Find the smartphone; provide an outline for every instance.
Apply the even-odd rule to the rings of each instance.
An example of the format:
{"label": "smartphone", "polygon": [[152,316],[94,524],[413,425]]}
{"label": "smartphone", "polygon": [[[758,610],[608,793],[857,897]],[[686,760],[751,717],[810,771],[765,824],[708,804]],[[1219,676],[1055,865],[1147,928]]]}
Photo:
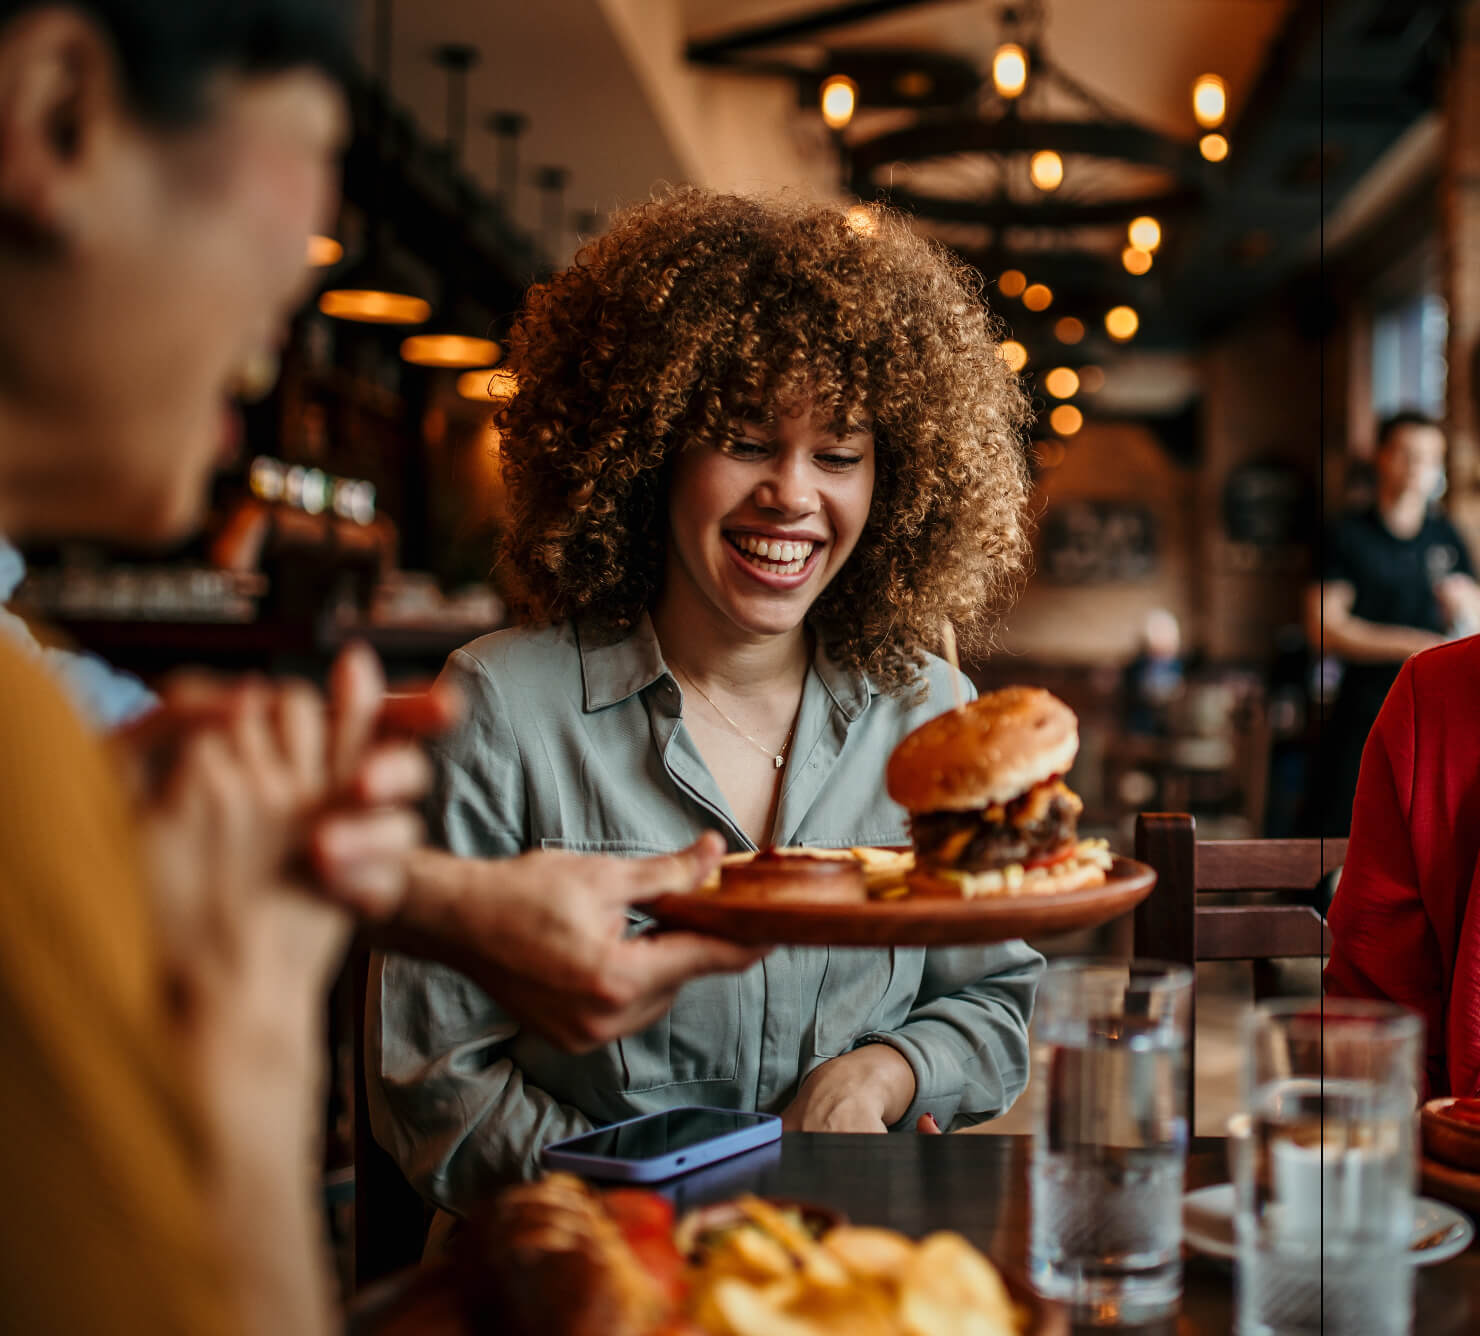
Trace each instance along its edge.
{"label": "smartphone", "polygon": [[782,1123],[777,1115],[692,1106],[686,1106],[641,1116],[545,1146],[541,1157],[547,1168],[567,1170],[589,1178],[653,1183],[779,1140]]}

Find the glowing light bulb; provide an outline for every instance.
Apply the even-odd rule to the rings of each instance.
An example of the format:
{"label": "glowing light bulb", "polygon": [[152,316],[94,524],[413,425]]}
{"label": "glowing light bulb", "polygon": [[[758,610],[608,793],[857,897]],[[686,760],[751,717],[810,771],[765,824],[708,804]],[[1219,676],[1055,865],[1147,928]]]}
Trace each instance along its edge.
{"label": "glowing light bulb", "polygon": [[501,354],[498,343],[488,339],[454,334],[431,334],[427,335],[413,335],[402,341],[400,351],[404,360],[417,365],[448,368],[485,366],[497,361]]}
{"label": "glowing light bulb", "polygon": [[1035,187],[1044,192],[1054,191],[1062,184],[1064,177],[1064,165],[1061,156],[1052,150],[1043,150],[1032,154],[1029,166],[1030,179]]}
{"label": "glowing light bulb", "polygon": [[1112,308],[1105,316],[1105,327],[1111,338],[1121,342],[1127,341],[1135,335],[1139,328],[1139,318],[1135,310],[1128,306],[1123,305]]}
{"label": "glowing light bulb", "polygon": [[1073,436],[1083,427],[1083,414],[1074,405],[1062,404],[1051,411],[1049,420],[1051,428],[1061,436]]}
{"label": "glowing light bulb", "polygon": [[1226,115],[1227,108],[1226,85],[1221,77],[1212,73],[1199,76],[1193,84],[1192,101],[1195,119],[1203,129],[1211,129],[1221,125]]}
{"label": "glowing light bulb", "polygon": [[824,121],[831,129],[840,130],[848,125],[853,117],[857,104],[857,85],[850,77],[840,74],[834,74],[825,79],[821,87],[821,110]]}
{"label": "glowing light bulb", "polygon": [[992,67],[992,76],[995,89],[1000,96],[1010,99],[1020,96],[1026,87],[1029,69],[1027,52],[1017,43],[1006,43],[999,47],[994,55]]}
{"label": "glowing light bulb", "polygon": [[1128,238],[1130,245],[1149,254],[1156,251],[1161,243],[1162,233],[1160,225],[1155,218],[1148,216],[1140,216],[1133,220],[1128,227]]}
{"label": "glowing light bulb", "polygon": [[1146,251],[1134,246],[1128,246],[1123,250],[1121,258],[1124,268],[1133,275],[1140,276],[1146,274],[1151,268],[1153,264],[1153,257]]}
{"label": "glowing light bulb", "polygon": [[1027,286],[1026,276],[1020,271],[1015,269],[1009,269],[1001,274],[998,281],[999,290],[1004,297],[1015,298],[1022,295]]}
{"label": "glowing light bulb", "polygon": [[1080,389],[1080,379],[1072,368],[1060,366],[1051,370],[1044,378],[1044,386],[1048,393],[1056,398],[1065,399],[1073,397]]}
{"label": "glowing light bulb", "polygon": [[1060,342],[1067,345],[1076,345],[1084,338],[1085,328],[1081,320],[1071,316],[1066,316],[1059,319],[1055,325],[1055,335]]}
{"label": "glowing light bulb", "polygon": [[343,257],[343,247],[340,242],[329,236],[315,234],[310,236],[307,243],[307,262],[310,267],[319,268],[331,266],[337,263]]}
{"label": "glowing light bulb", "polygon": [[877,233],[879,225],[877,214],[866,205],[858,204],[847,209],[846,221],[851,230],[861,236],[872,236]]}
{"label": "glowing light bulb", "polygon": [[1021,372],[1027,363],[1028,355],[1025,346],[1016,340],[1006,340],[999,345],[999,353],[1003,359],[1014,373]]}
{"label": "glowing light bulb", "polygon": [[1024,291],[1022,297],[1023,303],[1030,311],[1039,312],[1045,310],[1051,305],[1053,298],[1052,290],[1042,283],[1033,283]]}
{"label": "glowing light bulb", "polygon": [[519,384],[517,374],[506,369],[484,368],[465,372],[457,379],[457,390],[460,396],[467,399],[489,403],[495,403],[514,398],[518,391]]}
{"label": "glowing light bulb", "polygon": [[1216,163],[1221,162],[1227,158],[1229,151],[1229,142],[1223,134],[1217,133],[1210,133],[1202,136],[1199,141],[1199,148],[1203,157],[1210,162]]}
{"label": "glowing light bulb", "polygon": [[1105,372],[1097,365],[1088,365],[1081,368],[1079,372],[1081,390],[1085,393],[1095,393],[1102,389],[1105,383]]}

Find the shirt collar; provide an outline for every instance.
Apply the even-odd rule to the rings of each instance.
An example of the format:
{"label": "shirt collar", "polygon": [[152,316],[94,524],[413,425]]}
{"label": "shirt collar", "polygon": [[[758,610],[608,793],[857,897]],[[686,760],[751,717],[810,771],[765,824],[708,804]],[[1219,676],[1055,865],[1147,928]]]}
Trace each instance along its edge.
{"label": "shirt collar", "polygon": [[850,722],[856,720],[868,706],[877,690],[865,674],[847,671],[830,658],[819,640],[813,658],[814,670],[839,708]]}
{"label": "shirt collar", "polygon": [[[577,619],[575,626],[582,667],[585,711],[589,713],[624,701],[669,674],[651,620],[645,612],[629,635],[613,637],[586,619]],[[865,675],[847,671],[830,658],[819,641],[813,660],[814,670],[837,706],[851,722],[862,714],[878,691]]]}
{"label": "shirt collar", "polygon": [[626,637],[603,631],[588,619],[576,619],[575,628],[582,666],[585,711],[589,713],[624,701],[668,674],[650,618],[644,612],[635,628]]}

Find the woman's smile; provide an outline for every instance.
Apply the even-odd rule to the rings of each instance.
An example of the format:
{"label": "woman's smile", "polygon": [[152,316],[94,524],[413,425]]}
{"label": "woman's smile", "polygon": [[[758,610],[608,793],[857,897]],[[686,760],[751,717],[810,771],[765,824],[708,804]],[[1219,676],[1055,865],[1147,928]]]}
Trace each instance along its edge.
{"label": "woman's smile", "polygon": [[749,634],[772,635],[797,631],[810,608],[852,554],[868,516],[874,484],[874,442],[868,428],[839,432],[833,425],[820,422],[809,402],[779,413],[772,424],[747,424],[737,436],[714,445],[696,445],[679,456],[670,501],[669,594],[688,598]]}

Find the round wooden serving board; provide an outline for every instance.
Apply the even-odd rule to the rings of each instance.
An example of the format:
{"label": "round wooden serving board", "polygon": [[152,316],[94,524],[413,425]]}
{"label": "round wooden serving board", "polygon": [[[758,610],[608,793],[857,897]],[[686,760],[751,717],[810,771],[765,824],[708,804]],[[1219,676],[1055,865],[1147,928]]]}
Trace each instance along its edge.
{"label": "round wooden serving board", "polygon": [[1144,864],[1116,856],[1104,885],[1082,890],[1050,894],[1004,894],[973,899],[910,897],[845,904],[753,900],[699,893],[666,895],[642,906],[662,927],[699,932],[750,945],[925,946],[984,944],[1093,927],[1127,912],[1148,895],[1155,883],[1156,873]]}

